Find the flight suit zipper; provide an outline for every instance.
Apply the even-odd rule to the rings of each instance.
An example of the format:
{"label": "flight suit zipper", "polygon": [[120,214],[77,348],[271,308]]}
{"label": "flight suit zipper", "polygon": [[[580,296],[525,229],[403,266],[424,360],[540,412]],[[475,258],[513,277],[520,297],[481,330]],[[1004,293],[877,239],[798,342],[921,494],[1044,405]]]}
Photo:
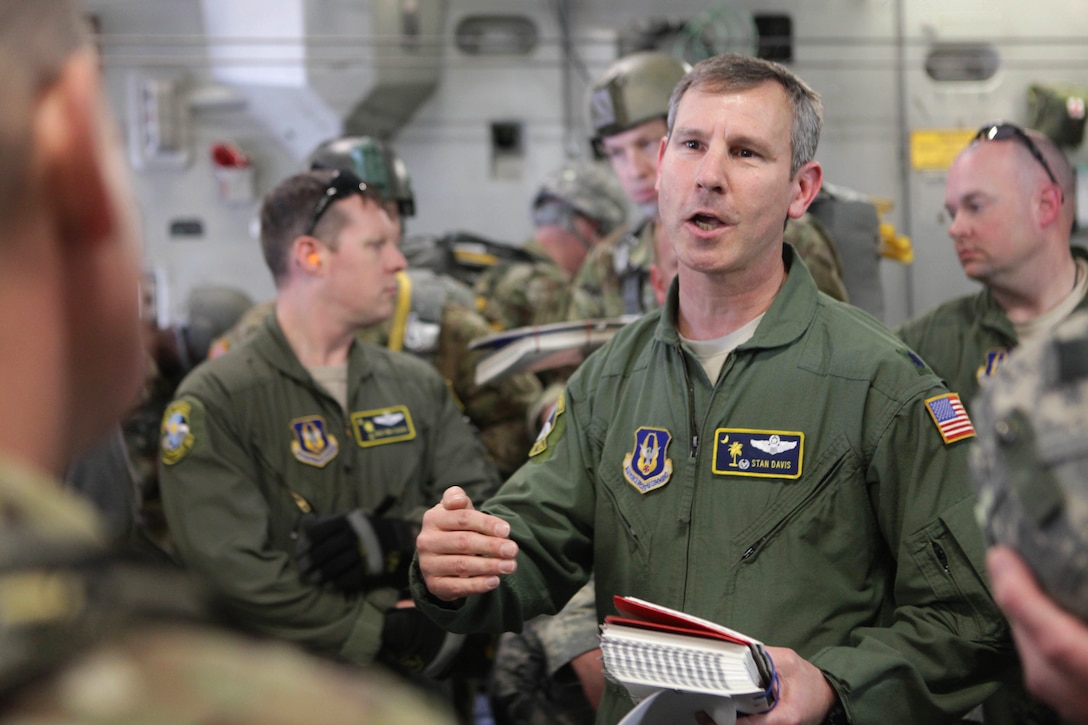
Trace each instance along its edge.
{"label": "flight suit zipper", "polygon": [[698,456],[699,436],[695,413],[694,387],[692,381],[690,373],[687,367],[687,361],[681,345],[677,342],[676,347],[677,352],[680,357],[681,365],[684,374],[684,378],[687,397],[687,405],[689,432],[691,447],[689,458],[694,459]]}

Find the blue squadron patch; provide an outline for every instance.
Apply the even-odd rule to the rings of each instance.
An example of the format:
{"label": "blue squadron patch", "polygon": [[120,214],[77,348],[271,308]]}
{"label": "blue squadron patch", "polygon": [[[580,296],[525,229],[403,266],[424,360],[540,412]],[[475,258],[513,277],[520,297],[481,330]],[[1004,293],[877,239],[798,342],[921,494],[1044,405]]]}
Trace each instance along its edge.
{"label": "blue squadron patch", "polygon": [[672,435],[665,429],[641,427],[635,431],[635,443],[633,451],[625,455],[623,463],[623,473],[626,480],[640,492],[644,494],[663,486],[670,480],[673,469],[671,460],[667,458],[667,450]]}
{"label": "blue squadron patch", "polygon": [[802,475],[804,436],[803,432],[720,428],[715,431],[714,457],[712,470],[715,474],[754,477],[797,479]]}
{"label": "blue squadron patch", "polygon": [[160,458],[165,465],[173,465],[185,457],[191,449],[195,441],[190,424],[191,406],[187,401],[179,400],[171,403],[165,411],[160,428]]}
{"label": "blue squadron patch", "polygon": [[351,422],[357,444],[364,448],[410,440],[416,438],[416,431],[408,408],[404,404],[373,410],[351,413]]}
{"label": "blue squadron patch", "polygon": [[327,431],[324,419],[320,416],[307,416],[290,421],[296,439],[291,442],[291,450],[296,459],[306,464],[320,468],[328,464],[337,454],[339,449],[337,439]]}
{"label": "blue squadron patch", "polygon": [[976,370],[976,378],[980,384],[995,374],[1007,358],[1010,352],[1009,348],[996,348],[987,351],[984,363]]}
{"label": "blue squadron patch", "polygon": [[557,424],[560,417],[565,411],[565,394],[560,394],[537,438],[530,450],[529,457],[534,457],[546,451],[551,434],[556,430],[556,440],[562,435],[562,431],[557,429]]}

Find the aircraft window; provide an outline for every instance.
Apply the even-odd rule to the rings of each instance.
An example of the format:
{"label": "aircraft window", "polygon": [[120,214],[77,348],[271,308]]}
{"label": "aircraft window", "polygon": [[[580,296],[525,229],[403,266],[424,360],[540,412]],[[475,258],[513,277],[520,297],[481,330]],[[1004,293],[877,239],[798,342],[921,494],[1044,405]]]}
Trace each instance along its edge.
{"label": "aircraft window", "polygon": [[472,15],[464,18],[458,23],[455,33],[457,47],[463,52],[472,55],[524,55],[533,51],[538,43],[539,37],[537,27],[534,21],[528,17],[509,15]]}
{"label": "aircraft window", "polygon": [[993,77],[1000,66],[1000,57],[995,47],[988,43],[938,43],[927,54],[925,65],[926,74],[932,79],[941,82],[964,81],[984,81]]}

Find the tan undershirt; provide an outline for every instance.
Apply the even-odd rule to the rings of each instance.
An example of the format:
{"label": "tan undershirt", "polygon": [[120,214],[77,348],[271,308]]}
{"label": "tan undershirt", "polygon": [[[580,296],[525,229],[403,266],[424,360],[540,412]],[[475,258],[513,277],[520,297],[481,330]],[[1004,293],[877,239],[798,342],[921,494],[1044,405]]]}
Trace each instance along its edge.
{"label": "tan undershirt", "polygon": [[1088,287],[1088,263],[1083,260],[1075,260],[1077,271],[1076,282],[1071,291],[1057,306],[1037,317],[1024,323],[1014,323],[1014,327],[1018,340],[1022,343],[1030,339],[1043,336],[1052,332],[1065,318],[1069,316],[1085,297]]}
{"label": "tan undershirt", "polygon": [[725,336],[711,340],[690,340],[681,335],[680,339],[684,346],[698,361],[711,381],[716,381],[725,362],[732,351],[752,337],[764,315],[762,314],[737,330]]}
{"label": "tan undershirt", "polygon": [[347,412],[347,363],[339,365],[329,366],[308,366],[307,369],[316,382],[324,388],[340,405],[343,410]]}

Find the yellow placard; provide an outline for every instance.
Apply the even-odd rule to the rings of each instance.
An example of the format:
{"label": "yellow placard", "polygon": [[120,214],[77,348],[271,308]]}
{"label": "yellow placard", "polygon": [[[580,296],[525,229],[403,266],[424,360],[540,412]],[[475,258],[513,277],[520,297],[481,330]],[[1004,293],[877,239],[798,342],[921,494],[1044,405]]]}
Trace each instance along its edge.
{"label": "yellow placard", "polygon": [[949,168],[954,158],[973,138],[977,131],[972,129],[923,129],[912,131],[910,140],[911,166],[913,170],[945,170]]}

